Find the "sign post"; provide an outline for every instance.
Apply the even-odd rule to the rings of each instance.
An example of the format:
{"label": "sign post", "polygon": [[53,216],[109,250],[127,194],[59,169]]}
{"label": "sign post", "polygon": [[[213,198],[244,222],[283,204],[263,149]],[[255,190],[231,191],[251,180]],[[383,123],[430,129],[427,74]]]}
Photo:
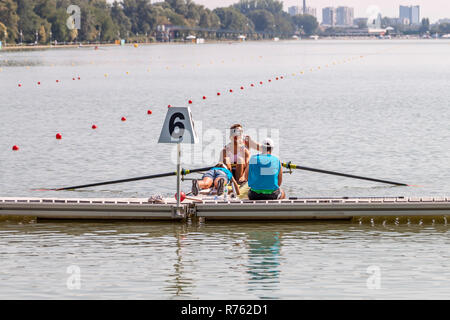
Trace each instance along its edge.
{"label": "sign post", "polygon": [[172,107],[168,109],[158,143],[162,143],[177,144],[177,204],[173,213],[177,216],[184,216],[184,211],[180,200],[181,196],[181,143],[190,144],[194,144],[198,142],[198,137],[196,133],[191,111],[189,107]]}
{"label": "sign post", "polygon": [[177,195],[177,207],[180,207],[181,201],[180,203],[181,195],[181,145],[179,142],[177,145]]}

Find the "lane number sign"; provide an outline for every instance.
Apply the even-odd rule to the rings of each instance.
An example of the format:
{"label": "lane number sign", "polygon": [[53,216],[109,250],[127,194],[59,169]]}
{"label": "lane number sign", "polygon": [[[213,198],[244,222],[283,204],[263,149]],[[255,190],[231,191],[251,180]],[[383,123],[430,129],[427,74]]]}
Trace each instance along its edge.
{"label": "lane number sign", "polygon": [[192,118],[192,114],[189,107],[172,107],[168,109],[158,143],[179,143],[194,144],[198,142],[198,137],[195,128],[194,122]]}

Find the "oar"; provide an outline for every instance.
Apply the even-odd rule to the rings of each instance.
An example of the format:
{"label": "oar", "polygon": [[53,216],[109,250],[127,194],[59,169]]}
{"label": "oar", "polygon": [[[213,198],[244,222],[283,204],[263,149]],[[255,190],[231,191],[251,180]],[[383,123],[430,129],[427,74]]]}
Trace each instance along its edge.
{"label": "oar", "polygon": [[289,162],[287,163],[282,163],[282,166],[289,169],[296,169],[310,171],[314,172],[327,174],[339,176],[370,181],[383,183],[390,184],[398,186],[412,186],[407,184],[396,182],[385,180],[377,179],[366,177],[348,174],[331,171],[301,166],[296,165]]}
{"label": "oar", "polygon": [[[130,182],[142,180],[152,179],[172,176],[176,176],[178,172],[173,172],[165,173],[132,178],[110,181],[88,184],[61,188],[51,189],[36,189],[33,191],[59,191],[72,190],[91,187],[107,185],[114,184]],[[204,168],[195,169],[191,170],[186,170],[184,169],[180,172],[184,175],[192,173],[206,171],[213,167],[206,167]]]}

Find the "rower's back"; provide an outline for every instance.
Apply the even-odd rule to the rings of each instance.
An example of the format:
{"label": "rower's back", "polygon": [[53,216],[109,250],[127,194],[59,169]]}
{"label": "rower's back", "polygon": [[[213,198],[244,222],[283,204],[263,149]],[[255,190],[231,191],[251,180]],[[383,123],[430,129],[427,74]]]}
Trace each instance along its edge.
{"label": "rower's back", "polygon": [[253,191],[263,193],[270,193],[276,190],[280,187],[278,183],[279,174],[281,169],[281,166],[279,158],[269,153],[263,153],[251,157],[249,163],[249,167],[248,182],[249,186]]}

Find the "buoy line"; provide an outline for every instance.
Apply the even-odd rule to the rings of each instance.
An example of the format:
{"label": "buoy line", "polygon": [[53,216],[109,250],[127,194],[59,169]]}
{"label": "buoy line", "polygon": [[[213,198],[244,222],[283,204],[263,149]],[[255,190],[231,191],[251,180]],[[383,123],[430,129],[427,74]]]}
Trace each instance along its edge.
{"label": "buoy line", "polygon": [[[356,60],[365,58],[365,56],[361,55],[359,56],[332,62],[332,65],[335,66]],[[275,77],[267,79],[267,83],[272,83],[272,80],[279,81],[288,78],[287,76],[273,76]],[[316,68],[310,68],[309,71],[312,72],[322,70],[330,66],[330,64],[326,64],[323,69],[319,66]],[[297,73],[292,73],[293,77],[297,76],[301,76],[305,74],[304,69]],[[19,151],[20,149],[18,145],[14,145],[12,148],[12,151]],[[62,139],[62,134],[57,132],[56,137],[57,141]],[[188,99],[187,102],[190,105],[194,104],[194,99]],[[77,76],[72,78],[73,81],[77,80],[81,80],[81,76]],[[221,91],[217,91],[216,96],[218,97],[222,96]],[[146,110],[148,115],[152,115],[154,113],[150,110]],[[122,116],[121,121],[126,122],[127,120],[125,116]],[[234,89],[227,89],[230,94],[234,93]],[[243,92],[246,88],[242,85],[239,89]],[[99,127],[95,124],[91,128],[95,130]],[[262,86],[264,85],[264,81],[259,81],[259,85]],[[206,100],[208,96],[202,96],[202,100]],[[250,87],[254,88],[255,84],[251,82]],[[40,81],[36,84],[39,86],[42,85]],[[19,83],[18,86],[22,88],[22,83]],[[108,74],[104,73],[105,78],[108,77]],[[60,80],[56,80],[56,84],[60,82]],[[169,103],[168,108],[173,107]],[[130,72],[126,72],[127,76]]]}

